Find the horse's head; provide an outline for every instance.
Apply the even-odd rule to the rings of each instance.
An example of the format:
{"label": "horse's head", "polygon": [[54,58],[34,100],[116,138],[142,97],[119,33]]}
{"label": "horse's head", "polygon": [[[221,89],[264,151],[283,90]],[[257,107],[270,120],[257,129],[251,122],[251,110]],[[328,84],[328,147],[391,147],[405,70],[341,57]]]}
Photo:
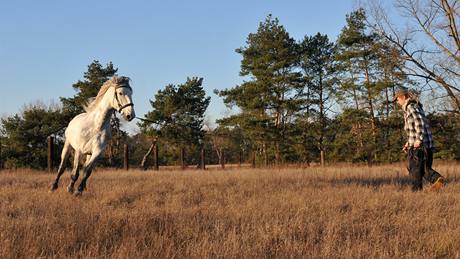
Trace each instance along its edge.
{"label": "horse's head", "polygon": [[132,89],[129,84],[129,77],[116,77],[116,75],[113,79],[115,93],[113,107],[115,109],[127,120],[130,121],[135,118],[135,112],[133,107],[134,105],[132,101]]}

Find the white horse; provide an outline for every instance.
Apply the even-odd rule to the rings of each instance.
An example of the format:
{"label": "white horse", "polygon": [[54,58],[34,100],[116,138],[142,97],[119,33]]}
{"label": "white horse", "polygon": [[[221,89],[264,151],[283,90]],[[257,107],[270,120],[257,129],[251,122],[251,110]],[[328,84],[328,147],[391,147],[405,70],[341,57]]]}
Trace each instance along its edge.
{"label": "white horse", "polygon": [[61,156],[61,160],[56,178],[51,187],[51,191],[57,190],[58,186],[59,180],[65,169],[65,163],[69,156],[70,149],[74,149],[74,160],[71,181],[67,188],[68,192],[74,193],[74,185],[79,176],[80,163],[86,155],[86,160],[83,167],[84,176],[75,195],[81,195],[86,188],[86,181],[90,176],[96,161],[100,156],[111,138],[111,131],[110,120],[115,110],[122,114],[125,119],[129,121],[135,118],[135,114],[132,101],[132,89],[129,84],[129,78],[115,76],[104,83],[95,99],[89,105],[84,108],[86,112],[78,115],[71,120],[65,132],[65,141]]}

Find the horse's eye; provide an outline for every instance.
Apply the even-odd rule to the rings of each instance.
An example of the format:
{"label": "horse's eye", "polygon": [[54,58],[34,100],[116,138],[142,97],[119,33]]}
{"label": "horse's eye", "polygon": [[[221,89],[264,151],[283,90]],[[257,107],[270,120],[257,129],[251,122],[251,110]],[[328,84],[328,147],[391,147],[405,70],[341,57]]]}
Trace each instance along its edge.
{"label": "horse's eye", "polygon": [[119,95],[122,96],[124,94],[120,92]]}

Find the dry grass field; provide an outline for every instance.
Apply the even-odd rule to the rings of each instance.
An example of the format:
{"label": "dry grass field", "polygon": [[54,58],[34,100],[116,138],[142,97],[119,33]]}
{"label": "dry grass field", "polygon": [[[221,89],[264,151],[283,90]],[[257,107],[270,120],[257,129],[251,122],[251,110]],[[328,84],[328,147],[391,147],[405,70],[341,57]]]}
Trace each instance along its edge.
{"label": "dry grass field", "polygon": [[209,170],[205,172],[195,170],[179,171],[96,171],[88,182],[88,191],[81,197],[70,196],[65,190],[69,180],[68,172],[64,176],[56,193],[48,193],[48,186],[55,175],[34,171],[0,171],[0,258],[226,258],[460,258],[460,165],[441,165],[436,168],[449,179],[449,185],[438,193],[426,191],[412,193],[405,179],[405,170],[402,164],[389,166],[367,167],[340,166],[321,168],[257,169]]}

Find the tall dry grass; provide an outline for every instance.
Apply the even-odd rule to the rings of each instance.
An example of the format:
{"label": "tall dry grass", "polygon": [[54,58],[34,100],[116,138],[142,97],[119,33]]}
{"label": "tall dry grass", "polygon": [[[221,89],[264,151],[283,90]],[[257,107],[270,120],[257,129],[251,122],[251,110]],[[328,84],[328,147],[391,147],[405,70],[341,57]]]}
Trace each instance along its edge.
{"label": "tall dry grass", "polygon": [[460,257],[460,182],[460,166],[452,165],[438,166],[439,171],[448,176],[450,184],[439,193],[426,192],[412,193],[404,178],[404,169],[402,165],[371,167],[338,167],[272,170],[180,171],[143,172],[139,171],[96,171],[90,179],[87,191],[79,199],[65,192],[69,176],[65,175],[57,192],[48,194],[48,186],[55,175],[32,171],[0,172],[0,258],[76,258],[112,257],[117,258],[202,258],[217,257],[240,258],[277,258],[292,257],[315,258],[374,258],[403,257],[407,258]]}

